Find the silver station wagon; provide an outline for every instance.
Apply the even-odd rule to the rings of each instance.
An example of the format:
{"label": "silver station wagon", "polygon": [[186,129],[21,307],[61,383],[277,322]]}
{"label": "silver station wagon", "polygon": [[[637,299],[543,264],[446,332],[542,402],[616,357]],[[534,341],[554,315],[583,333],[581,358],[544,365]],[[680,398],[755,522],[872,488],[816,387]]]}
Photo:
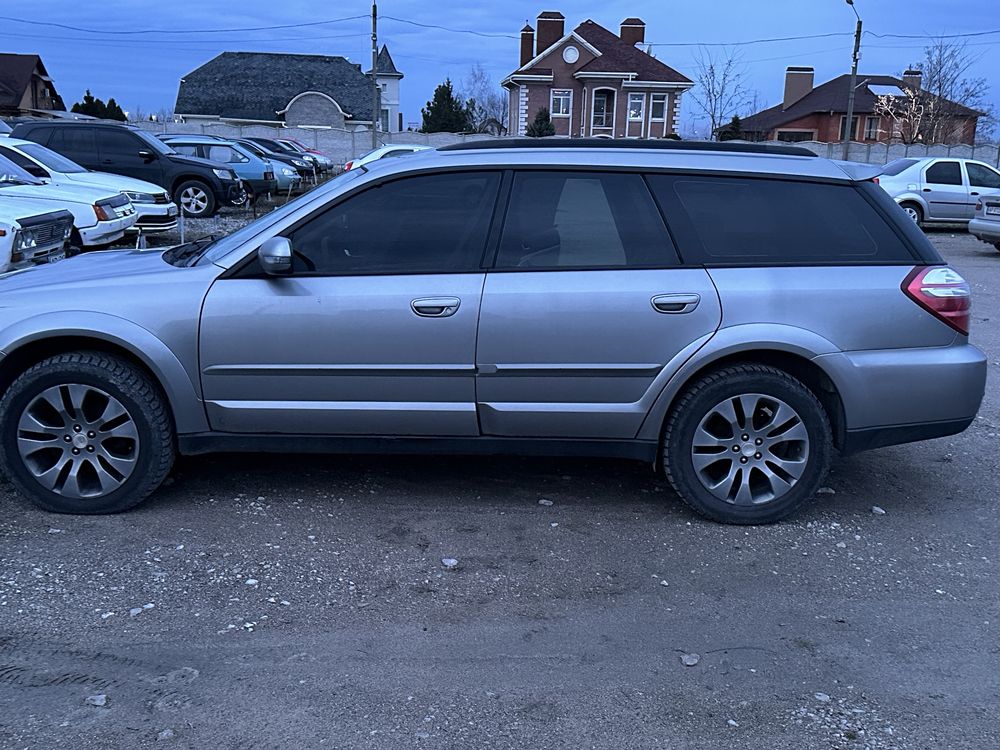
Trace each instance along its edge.
{"label": "silver station wagon", "polygon": [[970,286],[944,262],[912,221],[871,178],[792,146],[531,139],[457,145],[356,168],[225,238],[193,242],[167,250],[96,253],[0,277],[1,467],[22,495],[52,512],[102,513],[126,510],[156,490],[176,455],[221,451],[493,453],[628,457],[663,471],[681,498],[701,514],[726,523],[764,523],[781,519],[815,494],[834,454],[959,433],[971,423],[983,398],[987,362],[968,340]]}

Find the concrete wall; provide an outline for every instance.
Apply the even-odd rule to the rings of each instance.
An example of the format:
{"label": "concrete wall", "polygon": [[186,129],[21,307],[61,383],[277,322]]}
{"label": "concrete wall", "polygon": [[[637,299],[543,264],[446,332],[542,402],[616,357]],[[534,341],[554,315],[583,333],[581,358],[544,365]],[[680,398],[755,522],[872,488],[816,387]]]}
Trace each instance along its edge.
{"label": "concrete wall", "polygon": [[[226,137],[240,137],[293,138],[328,155],[341,163],[351,160],[372,149],[371,130],[360,125],[361,130],[347,129],[325,129],[294,127],[279,128],[263,125],[236,126],[213,122],[191,123],[164,123],[143,121],[134,124],[152,133],[165,133],[205,134]],[[414,144],[435,147],[461,142],[495,138],[491,135],[438,133],[428,134],[414,132],[386,133],[379,132],[378,137],[379,144],[397,143]]]}
{"label": "concrete wall", "polygon": [[[940,144],[934,145],[912,144],[861,143],[851,142],[849,150],[849,161],[880,165],[896,159],[905,157],[920,158],[927,156],[966,158],[975,159],[1000,167],[1000,144],[988,144],[970,145],[962,144],[950,145]],[[843,145],[839,143],[822,143],[810,141],[785,144],[791,146],[801,146],[809,149],[820,156],[840,160],[843,156]]]}

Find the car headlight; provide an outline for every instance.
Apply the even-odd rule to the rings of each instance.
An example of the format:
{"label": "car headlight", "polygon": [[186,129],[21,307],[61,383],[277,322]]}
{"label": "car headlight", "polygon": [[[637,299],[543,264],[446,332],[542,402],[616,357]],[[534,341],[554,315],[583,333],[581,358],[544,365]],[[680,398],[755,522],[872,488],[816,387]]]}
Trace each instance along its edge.
{"label": "car headlight", "polygon": [[285,176],[291,177],[296,175],[296,171],[287,167],[281,168],[281,174]]}
{"label": "car headlight", "polygon": [[35,232],[31,229],[21,229],[16,236],[16,249],[19,251],[31,250],[37,246],[37,240]]}
{"label": "car headlight", "polygon": [[156,202],[156,198],[154,195],[145,193],[129,191],[125,191],[125,195],[134,203],[146,203],[151,204]]}
{"label": "car headlight", "polygon": [[236,175],[233,171],[224,169],[212,169],[216,176],[223,180],[229,180],[233,181],[237,179]]}
{"label": "car headlight", "polygon": [[299,159],[293,159],[293,163],[296,167],[305,168],[309,168],[311,165],[307,162],[303,160]]}

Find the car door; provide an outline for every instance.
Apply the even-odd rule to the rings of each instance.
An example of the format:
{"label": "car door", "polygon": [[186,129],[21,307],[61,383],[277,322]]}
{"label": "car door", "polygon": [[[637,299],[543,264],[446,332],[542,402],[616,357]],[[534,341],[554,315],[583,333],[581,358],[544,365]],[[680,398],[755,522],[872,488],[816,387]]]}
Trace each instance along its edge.
{"label": "car door", "polygon": [[969,187],[969,199],[966,212],[966,218],[971,220],[975,215],[976,205],[981,196],[1000,191],[1000,172],[989,166],[978,162],[965,161]]}
{"label": "car door", "polygon": [[99,169],[139,179],[156,184],[162,184],[163,178],[160,156],[150,145],[128,130],[115,128],[104,128],[99,131],[97,140],[100,154],[100,165]]}
{"label": "car door", "polygon": [[212,285],[203,306],[200,345],[204,397],[212,430],[242,433],[474,436],[479,433],[475,403],[474,351],[484,275],[481,265],[500,180],[499,172],[478,171],[407,176],[373,185],[313,214],[284,232],[294,250],[294,269],[289,277],[264,276],[256,260]]}
{"label": "car door", "polygon": [[42,144],[90,170],[101,170],[96,138],[96,128],[79,125],[63,125],[65,126],[48,128],[50,134],[47,144],[39,140]]}
{"label": "car door", "polygon": [[668,373],[683,351],[711,336],[720,324],[720,307],[713,283],[703,268],[680,268],[676,252],[644,180],[640,174],[578,171],[523,171],[514,175],[495,264],[487,276],[479,328],[477,394],[483,433],[495,436],[633,439]]}
{"label": "car door", "polygon": [[928,213],[925,219],[933,221],[959,221],[972,217],[966,215],[969,196],[969,189],[964,179],[960,161],[940,159],[925,167],[922,176],[922,193],[927,201]]}

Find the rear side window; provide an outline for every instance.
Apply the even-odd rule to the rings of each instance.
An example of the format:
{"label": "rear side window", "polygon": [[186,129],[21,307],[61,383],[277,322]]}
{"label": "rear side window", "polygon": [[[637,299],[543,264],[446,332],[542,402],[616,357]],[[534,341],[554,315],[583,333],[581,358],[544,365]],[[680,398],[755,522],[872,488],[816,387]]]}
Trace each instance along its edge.
{"label": "rear side window", "polygon": [[571,172],[523,172],[515,175],[496,265],[498,269],[539,269],[657,267],[677,265],[677,255],[642,177],[637,174]]}
{"label": "rear side window", "polygon": [[881,173],[882,175],[895,176],[917,163],[917,159],[900,158],[886,164]]}
{"label": "rear side window", "polygon": [[951,185],[957,185],[959,186],[963,184],[960,164],[956,161],[940,161],[927,168],[925,172],[925,181],[930,184]]}
{"label": "rear side window", "polygon": [[684,263],[705,264],[822,264],[892,262],[912,262],[914,255],[855,185],[802,182],[776,179],[674,175],[655,175],[650,177],[650,183],[678,243]]}
{"label": "rear side window", "polygon": [[47,145],[51,149],[63,154],[96,157],[97,149],[94,128],[70,126],[70,127],[54,128],[52,135]]}

